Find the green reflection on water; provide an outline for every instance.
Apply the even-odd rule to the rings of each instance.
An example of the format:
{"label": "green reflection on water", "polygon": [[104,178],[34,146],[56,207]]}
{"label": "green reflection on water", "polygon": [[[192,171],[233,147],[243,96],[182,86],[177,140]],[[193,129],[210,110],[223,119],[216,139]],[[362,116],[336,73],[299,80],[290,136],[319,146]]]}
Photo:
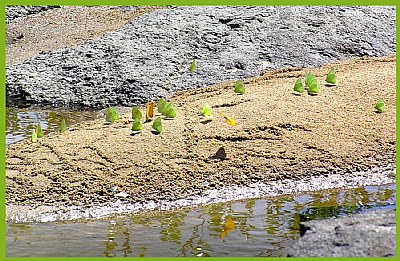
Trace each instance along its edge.
{"label": "green reflection on water", "polygon": [[[49,253],[38,255],[53,256],[52,249],[66,248],[66,241],[72,249],[65,249],[65,253],[73,252],[73,256],[104,256],[109,257],[128,256],[286,256],[286,250],[300,237],[300,222],[306,220],[323,219],[361,212],[382,207],[395,207],[395,184],[381,186],[374,186],[342,190],[334,190],[298,195],[290,195],[274,198],[251,199],[203,206],[193,209],[185,209],[177,211],[160,211],[147,213],[107,221],[69,224],[68,228],[63,224],[49,223],[45,226],[38,224],[32,224],[28,226],[11,224],[7,225],[7,253],[13,256],[35,255],[36,247],[42,245],[47,247]],[[220,234],[224,229],[224,225],[228,216],[231,216],[236,228],[221,239]],[[79,236],[57,232],[72,228],[80,232]],[[34,242],[35,247],[28,246]],[[49,237],[53,238],[49,244]]]}
{"label": "green reflection on water", "polygon": [[24,234],[28,232],[31,227],[31,226],[28,225],[23,223],[13,223],[15,224],[10,224],[9,227],[11,232],[14,236],[12,240],[15,242],[19,240],[19,236],[18,235]]}
{"label": "green reflection on water", "polygon": [[98,118],[101,114],[101,112],[95,111],[59,111],[51,110],[53,111],[37,109],[38,110],[28,109],[14,108],[6,107],[6,145],[11,144],[30,137],[31,135],[31,130],[35,128],[38,123],[40,123],[45,135],[51,132],[58,132],[61,124],[62,118],[64,118],[68,127],[69,127],[81,122]]}
{"label": "green reflection on water", "polygon": [[[122,252],[124,257],[128,257],[132,253],[130,241],[130,231],[127,226],[126,226],[122,223],[117,223],[111,222],[109,226],[107,227],[109,232],[108,234],[108,238],[103,242],[104,246],[104,250],[102,254],[103,256],[110,257],[116,257],[119,252]],[[119,243],[116,239],[116,237],[120,237],[122,239],[123,243],[121,244],[121,248],[120,250],[117,248]]]}
{"label": "green reflection on water", "polygon": [[[389,200],[394,197],[395,190],[384,186],[380,187],[361,187],[350,190],[327,194],[318,194],[314,195],[315,199],[313,206],[304,211],[300,218],[301,221],[320,219],[340,216],[346,214],[350,214],[359,212],[363,210],[386,205]],[[371,203],[375,203],[372,206]]]}

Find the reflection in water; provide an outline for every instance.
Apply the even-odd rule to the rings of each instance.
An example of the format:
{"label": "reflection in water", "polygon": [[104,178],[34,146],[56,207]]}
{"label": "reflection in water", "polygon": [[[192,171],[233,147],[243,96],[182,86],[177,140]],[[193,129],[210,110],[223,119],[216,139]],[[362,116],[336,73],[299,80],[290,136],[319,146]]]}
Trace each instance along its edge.
{"label": "reflection in water", "polygon": [[233,220],[231,216],[228,216],[224,225],[224,229],[220,234],[220,239],[223,239],[225,237],[232,231],[236,228],[235,222]]}
{"label": "reflection in water", "polygon": [[35,128],[38,123],[40,123],[45,135],[51,132],[59,131],[62,118],[65,118],[66,124],[68,127],[84,121],[94,119],[99,117],[101,113],[93,111],[53,111],[39,110],[12,108],[6,107],[6,145],[11,144],[31,137],[31,131]]}
{"label": "reflection in water", "polygon": [[395,184],[380,186],[373,186],[344,190],[333,190],[294,196],[292,195],[273,199],[263,198],[223,203],[204,206],[193,209],[186,209],[174,212],[170,211],[155,212],[110,220],[99,220],[75,223],[8,224],[7,227],[7,256],[105,256],[109,257],[148,256],[286,256],[287,250],[299,237],[300,231],[300,222],[306,220],[322,219],[341,216],[352,213],[357,213],[379,208],[395,208]]}

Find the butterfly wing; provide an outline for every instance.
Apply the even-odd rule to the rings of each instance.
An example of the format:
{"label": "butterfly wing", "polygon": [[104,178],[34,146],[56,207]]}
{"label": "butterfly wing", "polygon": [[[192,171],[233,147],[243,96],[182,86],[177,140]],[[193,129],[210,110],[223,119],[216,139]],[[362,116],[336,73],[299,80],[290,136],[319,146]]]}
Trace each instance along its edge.
{"label": "butterfly wing", "polygon": [[219,113],[221,116],[225,118],[227,124],[231,125],[232,126],[236,126],[236,123],[233,119],[222,113]]}
{"label": "butterfly wing", "polygon": [[148,121],[148,120],[153,118],[154,116],[154,104],[151,102],[150,102],[146,104],[146,121]]}

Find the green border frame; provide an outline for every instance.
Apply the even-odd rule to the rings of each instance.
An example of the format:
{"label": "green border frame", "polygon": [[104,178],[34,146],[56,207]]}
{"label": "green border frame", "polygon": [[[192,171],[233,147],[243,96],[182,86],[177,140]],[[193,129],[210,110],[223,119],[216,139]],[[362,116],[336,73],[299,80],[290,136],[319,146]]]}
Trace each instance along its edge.
{"label": "green border frame", "polygon": [[[6,257],[6,236],[5,213],[5,157],[6,153],[5,138],[5,108],[6,104],[5,77],[5,60],[6,36],[5,29],[6,25],[5,18],[5,5],[61,5],[100,5],[348,5],[389,5],[396,6],[396,43],[397,44],[400,38],[397,32],[399,32],[399,23],[397,23],[397,18],[400,17],[400,13],[398,1],[394,0],[332,0],[305,0],[301,1],[291,0],[283,0],[285,1],[273,0],[266,1],[258,0],[249,0],[245,1],[241,0],[204,0],[200,1],[196,0],[190,0],[158,1],[145,0],[141,1],[137,1],[119,0],[115,1],[109,0],[95,0],[85,1],[71,0],[53,1],[37,0],[31,1],[5,0],[0,3],[0,37],[1,41],[0,62],[0,157],[0,254],[0,260],[71,260],[96,260],[102,257],[89,258],[69,257],[45,258],[24,258]],[[245,261],[259,260],[264,258],[240,258],[235,257],[221,258],[210,257],[206,260],[222,260],[220,259],[231,260]],[[385,260],[388,258],[336,258],[328,257],[323,260]],[[316,258],[266,258],[264,259],[273,260],[291,259],[300,260],[308,260]],[[148,260],[173,260],[178,258],[167,258],[162,257],[156,258],[145,258]],[[399,126],[397,117],[400,113],[400,108],[396,106],[396,131]],[[398,243],[400,240],[400,227],[396,225],[397,239]],[[396,79],[399,79],[400,66],[396,63]],[[396,99],[397,101],[399,90],[398,85],[396,82]],[[400,249],[396,246],[396,256],[400,257]],[[398,202],[399,197],[397,192],[396,201],[396,207],[400,206]],[[396,152],[399,150],[400,145],[396,142]],[[399,163],[400,156],[396,153],[396,160]],[[194,258],[179,258],[180,260],[195,259]],[[397,214],[396,219],[398,225],[399,223],[399,217]],[[396,59],[398,60],[399,56],[396,51]],[[398,192],[399,186],[397,181],[396,186]],[[397,142],[398,132],[396,132],[396,140]],[[115,258],[121,260],[126,258]]]}

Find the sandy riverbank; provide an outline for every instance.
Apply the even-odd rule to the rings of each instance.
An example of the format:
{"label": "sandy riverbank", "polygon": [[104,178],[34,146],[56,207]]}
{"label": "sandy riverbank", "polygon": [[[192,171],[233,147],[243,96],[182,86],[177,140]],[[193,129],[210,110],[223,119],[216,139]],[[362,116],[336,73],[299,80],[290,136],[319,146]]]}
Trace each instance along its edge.
{"label": "sandy riverbank", "polygon": [[[130,108],[120,109],[125,112],[117,123],[109,124],[103,119],[84,123],[70,129],[66,133],[49,135],[33,144],[27,140],[7,147],[6,193],[8,206],[51,206],[55,207],[76,206],[86,207],[105,204],[122,199],[115,195],[121,191],[129,195],[122,201],[132,203],[170,201],[192,197],[210,189],[221,189],[227,186],[246,186],[280,180],[297,180],[305,182],[315,177],[328,177],[332,174],[351,177],[357,172],[393,165],[395,160],[396,59],[392,56],[377,58],[361,58],[329,64],[312,70],[322,84],[328,69],[336,70],[338,85],[334,87],[322,86],[318,96],[294,95],[292,89],[296,79],[310,70],[298,68],[276,70],[245,80],[247,91],[243,96],[233,93],[233,81],[205,88],[179,93],[168,100],[177,107],[177,117],[172,120],[163,120],[163,134],[155,135],[151,132],[151,123],[145,123],[142,133],[133,136],[131,129]],[[214,120],[203,124],[199,112],[204,101],[210,102],[214,110]],[[383,96],[388,111],[377,114],[372,106]],[[223,112],[236,120],[237,126],[231,127],[216,112]],[[222,147],[226,153],[226,158],[214,157]],[[389,178],[395,180],[393,172]]]}

